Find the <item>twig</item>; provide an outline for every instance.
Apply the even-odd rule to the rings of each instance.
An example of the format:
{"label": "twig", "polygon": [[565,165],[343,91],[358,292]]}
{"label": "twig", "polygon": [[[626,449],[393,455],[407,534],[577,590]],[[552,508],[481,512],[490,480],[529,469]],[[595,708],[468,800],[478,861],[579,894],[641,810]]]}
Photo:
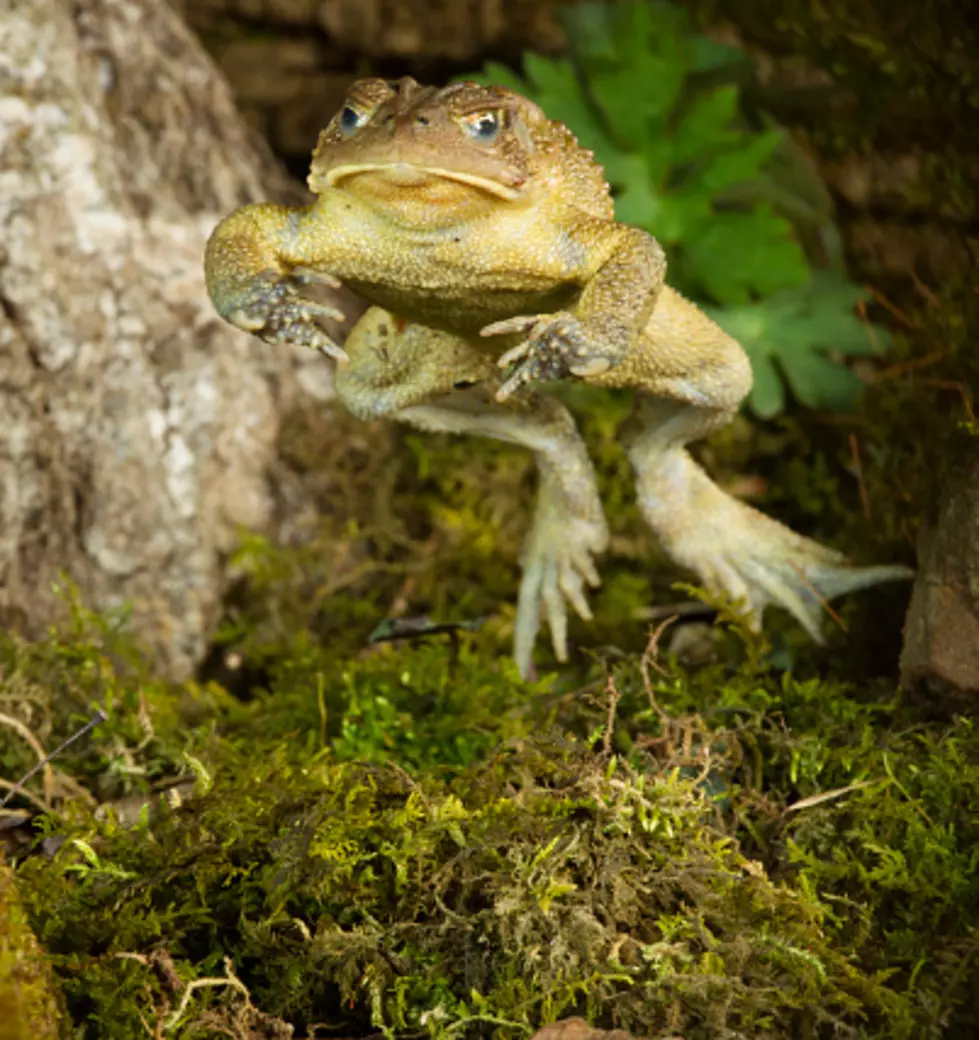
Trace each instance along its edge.
{"label": "twig", "polygon": [[970,390],[964,383],[952,380],[930,377],[918,379],[922,385],[936,387],[934,388],[956,391],[960,396],[967,413],[970,423],[975,423],[975,414],[972,405]]}
{"label": "twig", "polygon": [[674,613],[670,616],[665,618],[650,635],[647,645],[640,660],[640,669],[645,689],[650,698],[652,705],[652,686],[649,676],[649,667],[653,668],[661,677],[670,678],[670,673],[658,663],[657,659],[659,650],[659,643],[666,628],[680,617],[679,613]]}
{"label": "twig", "polygon": [[864,516],[868,521],[872,518],[869,498],[865,484],[859,442],[855,433],[851,432],[849,436],[849,442],[855,470],[858,482],[860,499]]}
{"label": "twig", "polygon": [[19,787],[34,775],[40,769],[44,769],[44,809],[49,808],[53,781],[53,772],[48,765],[49,757],[40,742],[30,729],[20,720],[0,712],[0,724],[12,729],[31,747],[38,759],[38,764],[16,784],[12,786],[8,794],[0,803],[0,808],[4,807]]}
{"label": "twig", "polygon": [[895,318],[908,328],[912,328],[912,323],[909,317],[894,304],[887,299],[883,294],[871,287],[864,287],[868,289],[875,301],[883,307]]}
{"label": "twig", "polygon": [[615,686],[613,678],[609,676],[605,691],[608,697],[608,709],[605,730],[603,737],[603,752],[606,756],[611,754],[612,746],[612,740],[616,714],[621,695]]}
{"label": "twig", "polygon": [[810,591],[817,600],[823,609],[834,621],[845,634],[849,632],[848,627],[840,615],[831,606],[828,601],[810,581],[800,567],[792,561],[788,562],[806,588]]}
{"label": "twig", "polygon": [[177,1025],[184,1014],[194,992],[199,988],[231,986],[243,994],[247,1005],[251,1007],[250,995],[246,986],[235,976],[230,958],[226,957],[225,962],[227,977],[206,977],[197,979],[187,984],[183,990],[180,1001],[175,1011],[168,1016],[164,1024],[164,1030],[171,1030]]}
{"label": "twig", "polygon": [[[54,778],[49,766],[50,761],[79,739],[108,718],[106,712],[100,708],[84,726],[69,737],[48,755],[44,753],[43,749],[27,728],[17,720],[5,715],[0,715],[0,721],[10,725],[24,736],[41,757],[39,762],[15,784],[11,787],[6,796],[0,802],[0,808],[4,808],[13,796],[40,770],[45,770],[45,783],[46,789]],[[49,802],[50,797],[46,792],[46,797]],[[46,804],[45,809],[50,807]]]}
{"label": "twig", "polygon": [[[7,790],[11,793],[0,802],[0,808],[6,805],[6,800],[19,790],[23,781],[16,783],[0,778],[0,787]],[[25,798],[33,803],[43,812],[49,811],[49,805],[29,790],[24,790],[19,793]],[[11,810],[5,810],[6,813]]]}
{"label": "twig", "polygon": [[920,280],[916,273],[911,272],[911,276],[913,280],[916,290],[925,298],[930,305],[936,308],[941,308],[941,302],[937,295],[927,286]]}
{"label": "twig", "polygon": [[824,791],[802,798],[784,809],[785,814],[801,811],[829,801],[833,801],[853,792],[880,783],[880,780],[865,780],[840,788]]}
{"label": "twig", "polygon": [[691,600],[668,604],[656,604],[636,609],[631,616],[641,620],[656,621],[656,620],[692,617],[706,617],[717,613],[717,609],[697,600]]}
{"label": "twig", "polygon": [[898,363],[890,366],[868,376],[868,382],[875,385],[892,378],[912,372],[922,368],[926,368],[940,360],[945,356],[946,352],[944,348],[933,351],[922,357]]}
{"label": "twig", "polygon": [[874,353],[878,355],[882,353],[879,339],[873,325],[867,317],[865,301],[860,299],[857,304],[857,309],[859,316],[863,323]]}
{"label": "twig", "polygon": [[126,951],[113,953],[112,956],[114,959],[125,960],[132,960],[145,966],[150,966],[150,960],[148,956],[134,952]]}

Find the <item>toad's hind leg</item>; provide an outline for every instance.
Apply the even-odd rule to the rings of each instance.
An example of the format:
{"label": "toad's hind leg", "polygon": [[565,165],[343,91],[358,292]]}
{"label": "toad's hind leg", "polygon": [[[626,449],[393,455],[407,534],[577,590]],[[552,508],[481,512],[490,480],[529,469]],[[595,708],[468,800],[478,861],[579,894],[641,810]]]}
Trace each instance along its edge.
{"label": "toad's hind leg", "polygon": [[592,619],[584,588],[601,583],[592,558],[607,548],[608,532],[592,465],[569,412],[552,397],[523,398],[524,409],[517,410],[494,403],[490,388],[480,387],[462,394],[449,395],[432,404],[410,407],[392,416],[422,429],[487,437],[527,447],[535,456],[539,476],[538,495],[532,522],[521,553],[522,574],[514,632],[514,656],[522,676],[529,675],[542,612],[549,624],[554,651],[559,661],[567,659],[567,602],[584,620]]}
{"label": "toad's hind leg", "polygon": [[638,352],[601,381],[606,385],[631,385],[650,395],[641,399],[637,411],[639,432],[627,450],[635,472],[640,510],[672,560],[694,572],[707,588],[741,602],[757,627],[767,606],[776,604],[790,612],[817,643],[821,640],[822,601],[877,583],[908,578],[913,572],[902,566],[853,567],[841,554],[804,537],[720,490],[690,456],[684,446],[728,423],[751,385],[751,368],[741,348],[698,309],[671,290],[664,290]]}
{"label": "toad's hind leg", "polygon": [[349,336],[345,345],[351,363],[337,369],[337,393],[350,411],[363,418],[389,418],[431,431],[482,436],[526,447],[534,453],[539,475],[539,491],[531,528],[524,544],[521,560],[523,570],[515,624],[514,656],[522,676],[531,672],[533,650],[543,613],[549,624],[556,657],[563,661],[567,655],[567,603],[586,619],[591,616],[584,588],[600,584],[592,556],[605,550],[609,536],[593,468],[570,413],[555,399],[524,390],[501,405],[491,398],[500,382],[496,367],[484,352],[462,339],[416,325],[406,325],[377,309],[368,311]]}

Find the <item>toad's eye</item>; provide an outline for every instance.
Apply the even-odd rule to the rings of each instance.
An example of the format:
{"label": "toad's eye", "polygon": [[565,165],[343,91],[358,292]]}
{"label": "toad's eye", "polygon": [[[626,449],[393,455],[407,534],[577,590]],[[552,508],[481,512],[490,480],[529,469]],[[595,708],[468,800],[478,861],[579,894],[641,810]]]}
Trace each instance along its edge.
{"label": "toad's eye", "polygon": [[491,143],[497,136],[501,127],[501,121],[499,112],[482,112],[469,117],[463,124],[466,131],[473,139],[482,143]]}
{"label": "toad's eye", "polygon": [[352,134],[366,122],[367,114],[349,105],[347,105],[341,110],[338,121],[341,132],[345,135]]}

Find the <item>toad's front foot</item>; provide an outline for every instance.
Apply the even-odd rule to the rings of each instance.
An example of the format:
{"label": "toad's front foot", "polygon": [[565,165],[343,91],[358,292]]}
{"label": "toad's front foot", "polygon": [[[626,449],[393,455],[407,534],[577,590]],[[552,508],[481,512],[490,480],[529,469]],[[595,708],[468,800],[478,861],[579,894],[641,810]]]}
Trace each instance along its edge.
{"label": "toad's front foot", "polygon": [[589,621],[592,616],[585,593],[585,586],[597,587],[601,582],[592,557],[604,551],[608,542],[608,529],[597,492],[568,495],[568,489],[544,471],[534,520],[522,554],[523,575],[520,588],[515,627],[514,654],[521,675],[527,677],[531,670],[534,645],[543,613],[549,626],[555,655],[562,662],[567,659],[567,603],[571,605],[581,618]]}
{"label": "toad's front foot", "polygon": [[754,628],[760,626],[764,610],[771,604],[789,611],[817,644],[823,641],[821,629],[826,602],[838,596],[883,582],[913,578],[911,569],[897,565],[858,567],[850,565],[842,554],[798,534],[778,522],[724,493],[682,452],[674,452],[655,460],[636,458],[640,509],[671,557],[697,574],[707,589],[725,594],[745,609]]}
{"label": "toad's front foot", "polygon": [[299,276],[284,276],[268,272],[255,279],[246,292],[224,315],[230,323],[243,330],[258,336],[266,342],[275,345],[287,343],[310,347],[331,358],[344,362],[349,360],[345,351],[330,338],[318,323],[318,319],[343,320],[344,315],[336,308],[310,300],[300,294],[299,289],[307,280]]}
{"label": "toad's front foot", "polygon": [[567,312],[557,312],[552,314],[520,316],[493,323],[480,331],[482,336],[508,335],[520,333],[528,333],[525,340],[502,355],[497,362],[501,368],[517,366],[496,392],[496,399],[502,402],[528,383],[562,380],[570,377],[585,378],[603,373],[611,367],[612,361],[592,339],[578,318]]}

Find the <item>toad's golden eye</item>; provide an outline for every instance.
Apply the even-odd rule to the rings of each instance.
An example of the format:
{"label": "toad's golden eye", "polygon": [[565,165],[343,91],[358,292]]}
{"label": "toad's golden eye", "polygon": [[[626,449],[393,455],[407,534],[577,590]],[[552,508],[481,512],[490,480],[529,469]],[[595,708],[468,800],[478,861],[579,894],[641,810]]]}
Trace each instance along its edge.
{"label": "toad's golden eye", "polygon": [[338,120],[338,124],[341,131],[345,136],[351,135],[367,121],[367,113],[364,112],[350,105],[345,105],[340,112]]}
{"label": "toad's golden eye", "polygon": [[463,126],[468,136],[481,143],[492,143],[498,135],[502,124],[500,113],[496,111],[472,114],[463,121]]}

